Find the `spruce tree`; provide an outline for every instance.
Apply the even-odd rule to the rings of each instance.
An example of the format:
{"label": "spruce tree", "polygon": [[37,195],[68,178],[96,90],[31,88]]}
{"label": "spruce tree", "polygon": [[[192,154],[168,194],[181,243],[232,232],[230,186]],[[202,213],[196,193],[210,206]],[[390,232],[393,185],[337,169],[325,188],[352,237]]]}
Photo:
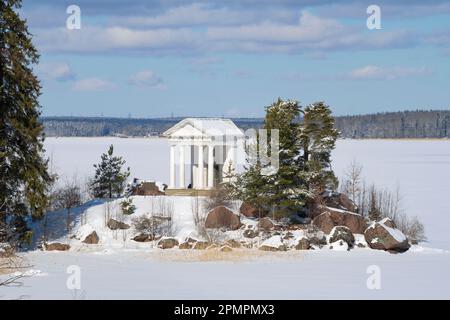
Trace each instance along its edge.
{"label": "spruce tree", "polygon": [[301,156],[301,146],[299,142],[298,135],[300,128],[300,123],[301,107],[297,101],[288,100],[284,101],[280,98],[275,102],[266,108],[266,114],[264,126],[269,136],[267,140],[270,141],[270,132],[275,129],[279,131],[279,167],[277,171],[270,175],[267,179],[272,193],[270,200],[275,211],[279,215],[286,215],[290,213],[298,211],[298,209],[305,205],[309,192],[305,186],[305,182],[304,165]]}
{"label": "spruce tree", "polygon": [[20,18],[18,14],[22,4],[20,0],[0,0],[0,161],[0,221],[8,215],[22,217],[30,214],[34,217],[39,217],[43,215],[48,203],[48,189],[52,179],[47,170],[47,161],[43,155],[43,144],[44,138],[43,127],[39,119],[40,113],[40,106],[38,100],[41,87],[38,79],[33,73],[33,65],[37,64],[39,56],[32,42],[32,37],[27,28],[26,21]]}
{"label": "spruce tree", "polygon": [[94,177],[90,184],[91,191],[93,196],[99,198],[109,198],[118,197],[123,194],[126,185],[126,181],[130,174],[130,169],[128,168],[124,171],[122,171],[122,166],[126,163],[121,157],[112,155],[114,150],[113,145],[110,146],[107,152],[101,155],[101,163],[93,165],[96,169]]}
{"label": "spruce tree", "polygon": [[[231,195],[266,211],[273,210],[274,215],[287,216],[293,213],[306,212],[307,205],[312,204],[318,195],[327,189],[332,189],[336,188],[337,180],[331,168],[331,153],[334,148],[338,133],[334,128],[334,120],[328,106],[321,102],[302,108],[297,101],[279,99],[267,108],[264,127],[267,131],[267,143],[271,141],[270,134],[275,128],[279,132],[279,165],[278,170],[271,170],[270,163],[266,163],[260,159],[245,168],[244,173],[237,175],[235,182],[231,186]],[[272,149],[262,144],[258,138],[255,145],[257,150],[265,152]]]}
{"label": "spruce tree", "polygon": [[337,179],[334,174],[331,165],[331,153],[335,146],[338,135],[338,131],[334,127],[334,120],[330,108],[322,102],[317,102],[306,107],[303,112],[303,117],[299,132],[299,143],[301,144],[302,154],[306,179],[306,183],[309,190],[316,195],[328,189],[335,189],[337,186]]}

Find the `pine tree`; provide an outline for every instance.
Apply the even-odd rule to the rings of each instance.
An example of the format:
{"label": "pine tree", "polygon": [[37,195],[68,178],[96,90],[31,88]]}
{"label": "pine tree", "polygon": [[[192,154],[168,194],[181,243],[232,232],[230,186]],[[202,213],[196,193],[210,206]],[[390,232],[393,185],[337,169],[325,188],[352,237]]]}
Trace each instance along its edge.
{"label": "pine tree", "polygon": [[106,153],[102,154],[100,163],[93,166],[96,168],[95,176],[90,185],[91,191],[94,197],[101,198],[111,198],[120,196],[124,191],[126,185],[126,181],[130,174],[130,170],[128,167],[124,172],[121,167],[125,164],[125,160],[118,156],[113,155],[114,148],[112,144]]}
{"label": "pine tree", "polygon": [[303,112],[303,119],[299,134],[299,140],[303,153],[302,157],[306,172],[308,189],[315,194],[319,194],[328,189],[336,189],[337,185],[337,179],[334,174],[331,165],[331,153],[335,146],[338,135],[338,131],[334,127],[334,120],[330,108],[322,102],[317,102],[306,107]]}
{"label": "pine tree", "polygon": [[48,189],[52,179],[47,170],[47,161],[43,155],[43,127],[39,120],[40,108],[38,101],[41,87],[38,79],[33,73],[33,65],[37,64],[39,56],[32,42],[32,37],[27,28],[26,21],[19,17],[18,12],[21,7],[21,0],[0,0],[0,7],[0,165],[0,222],[5,219],[6,215],[23,216],[30,214],[34,217],[42,216],[48,204]]}

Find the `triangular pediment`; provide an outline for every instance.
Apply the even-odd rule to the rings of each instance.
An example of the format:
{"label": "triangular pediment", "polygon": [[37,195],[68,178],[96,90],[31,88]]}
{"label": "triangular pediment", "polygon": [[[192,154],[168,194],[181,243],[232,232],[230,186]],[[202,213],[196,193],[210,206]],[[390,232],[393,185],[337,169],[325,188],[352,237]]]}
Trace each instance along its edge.
{"label": "triangular pediment", "polygon": [[194,137],[203,136],[205,135],[200,130],[196,128],[190,123],[186,123],[181,126],[175,129],[174,131],[170,133],[170,136],[177,137],[189,137],[196,136]]}

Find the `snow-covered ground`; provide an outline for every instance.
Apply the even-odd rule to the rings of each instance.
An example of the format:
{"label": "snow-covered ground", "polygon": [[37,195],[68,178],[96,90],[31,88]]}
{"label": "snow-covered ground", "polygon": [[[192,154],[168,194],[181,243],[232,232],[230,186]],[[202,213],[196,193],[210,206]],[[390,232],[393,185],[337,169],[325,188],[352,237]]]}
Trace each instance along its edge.
{"label": "snow-covered ground", "polygon": [[368,183],[375,183],[377,186],[395,191],[398,186],[402,197],[401,205],[407,215],[418,216],[425,226],[429,246],[450,250],[450,139],[445,140],[339,140],[333,156],[333,168],[338,176],[342,177],[349,164],[354,160],[363,166],[362,174]]}
{"label": "snow-covered ground", "polygon": [[[450,140],[339,140],[333,156],[333,167],[338,177],[342,177],[346,169],[354,159],[363,166],[363,175],[368,183],[374,183],[380,187],[385,187],[394,191],[398,186],[403,197],[402,205],[408,215],[417,216],[424,222],[430,246],[441,248],[450,249]],[[129,139],[107,137],[103,138],[47,138],[45,145],[52,164],[53,170],[61,176],[61,180],[70,179],[75,176],[82,182],[94,173],[93,164],[99,161],[101,153],[105,152],[110,144],[114,145],[116,154],[124,156],[131,171],[131,176],[143,179],[151,179],[168,183],[169,177],[169,146],[167,140],[158,138],[133,138]]]}
{"label": "snow-covered ground", "polygon": [[[175,258],[171,250],[155,252],[109,250],[106,254],[70,252],[33,252],[26,255],[37,274],[24,280],[24,286],[17,288],[0,288],[0,298],[79,299],[279,299],[389,299],[393,298],[412,299],[450,299],[450,278],[449,273],[450,255],[432,250],[419,252],[409,251],[403,254],[393,255],[382,251],[356,250],[349,252],[323,251],[290,251],[282,253],[260,253],[247,259],[239,258],[228,261],[202,261],[186,258],[189,253],[183,250],[184,260]],[[81,271],[81,289],[77,291],[67,289],[66,283],[69,276],[66,272],[69,265],[79,266]],[[379,267],[381,279],[379,290],[368,290],[367,283],[374,265]]]}
{"label": "snow-covered ground", "polygon": [[[33,251],[22,255],[32,266],[31,276],[23,280],[24,285],[16,288],[0,288],[0,298],[103,298],[204,299],[297,298],[353,298],[374,299],[399,298],[450,298],[450,199],[448,195],[450,188],[450,141],[435,141],[341,140],[333,156],[335,172],[341,177],[352,159],[364,165],[363,173],[369,183],[394,188],[399,185],[403,195],[403,206],[410,215],[418,215],[425,222],[426,232],[431,242],[412,247],[407,253],[395,255],[374,250],[357,248],[349,252],[332,250],[298,251],[294,250],[278,253],[241,249],[228,253],[222,253],[192,250],[161,250],[152,248],[150,243],[139,243],[122,240],[131,237],[130,233],[108,231],[105,227],[105,204],[94,200],[73,213],[75,219],[81,219],[80,213],[85,211],[87,223],[99,233],[100,245],[82,245],[75,239],[66,240],[63,232],[52,236],[71,242],[72,248],[70,252],[51,252]],[[47,151],[52,160],[53,169],[63,178],[76,176],[81,180],[93,173],[93,165],[110,144],[114,144],[117,155],[123,155],[131,169],[133,177],[167,181],[169,148],[165,139],[77,138],[48,138],[46,142]],[[187,197],[165,197],[174,203],[176,236],[181,240],[188,236],[196,236],[192,218],[192,200]],[[67,268],[73,264],[81,271],[81,290],[75,291],[67,289]],[[381,290],[370,290],[366,282],[372,278],[367,269],[380,271]],[[133,216],[141,215],[155,200],[151,197],[136,197],[137,212]],[[64,218],[55,222],[64,230]]]}

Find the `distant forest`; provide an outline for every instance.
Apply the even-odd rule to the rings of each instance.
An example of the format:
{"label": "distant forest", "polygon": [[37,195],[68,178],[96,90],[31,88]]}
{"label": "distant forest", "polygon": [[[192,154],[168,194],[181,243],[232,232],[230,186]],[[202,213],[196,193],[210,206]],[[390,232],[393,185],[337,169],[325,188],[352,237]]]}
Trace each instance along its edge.
{"label": "distant forest", "polygon": [[[418,110],[420,111],[410,111],[383,113],[365,115],[343,116],[336,117],[336,127],[341,133],[341,138],[353,138],[357,139],[372,138],[450,138],[450,110],[434,111]],[[60,136],[76,136],[80,137],[101,136],[158,136],[184,118],[159,118],[147,119],[125,118],[81,117],[43,117],[43,121],[46,135],[51,137]],[[233,118],[237,126],[244,130],[250,128],[260,128],[263,124],[263,118]]]}
{"label": "distant forest", "polygon": [[[134,118],[116,118],[94,117],[46,117],[42,118],[45,129],[46,136],[54,137],[57,136],[76,136],[80,137],[103,136],[122,136],[126,137],[159,136],[166,130],[184,118],[184,117],[140,119]],[[233,120],[239,128],[244,130],[250,128],[259,128],[262,124],[264,120],[256,118],[238,118]]]}
{"label": "distant forest", "polygon": [[336,117],[335,127],[341,132],[341,137],[346,138],[354,138],[358,139],[363,138],[446,138],[450,137],[450,110],[442,111],[431,111],[420,110],[416,111],[410,111],[370,114],[371,115],[361,115]]}

